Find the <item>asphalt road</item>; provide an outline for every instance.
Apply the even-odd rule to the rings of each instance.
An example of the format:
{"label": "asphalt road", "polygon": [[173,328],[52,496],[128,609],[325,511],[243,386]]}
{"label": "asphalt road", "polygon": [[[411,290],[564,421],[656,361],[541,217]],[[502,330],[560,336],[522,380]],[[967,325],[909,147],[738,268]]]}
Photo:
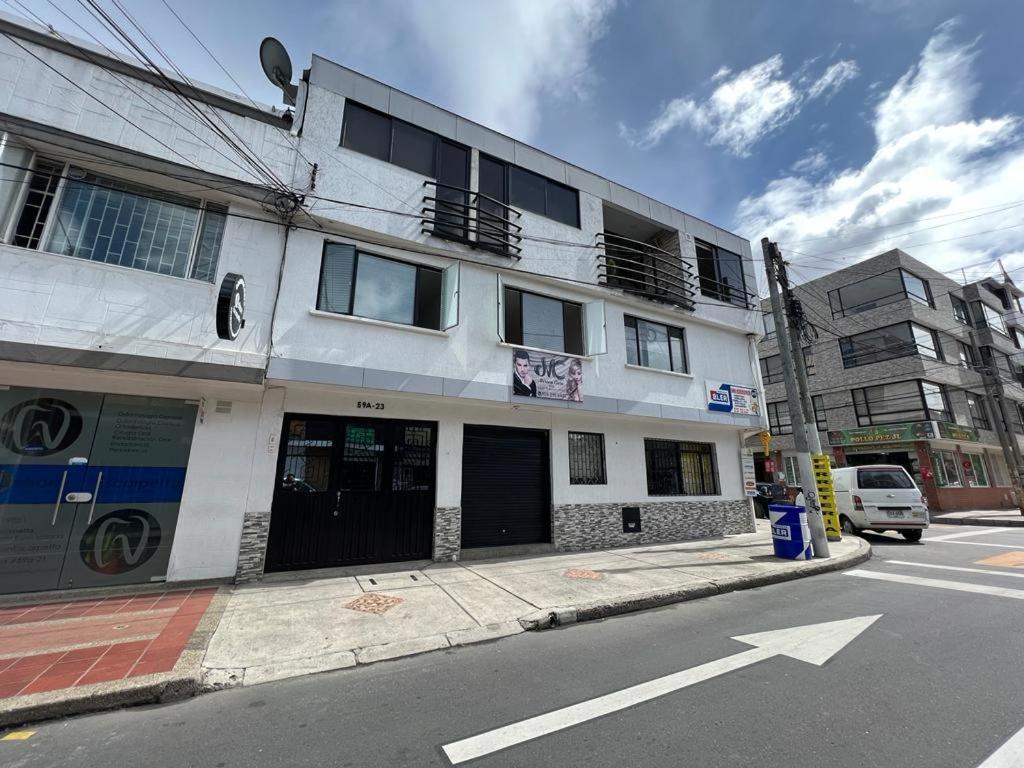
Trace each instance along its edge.
{"label": "asphalt road", "polygon": [[[215,693],[175,704],[94,715],[40,725],[29,740],[0,742],[0,765],[16,768],[31,766],[194,766],[256,768],[290,766],[448,766],[444,745],[751,649],[731,637],[803,625],[882,614],[823,666],[784,656],[768,658],[675,691],[463,763],[474,766],[786,766],[875,766],[909,768],[1007,768],[1024,765],[1024,756],[989,758],[1024,725],[1024,531],[940,526],[930,530],[921,544],[907,544],[897,537],[871,535],[874,559],[856,569],[621,617],[322,675]],[[1002,554],[1002,564],[977,563]]]}

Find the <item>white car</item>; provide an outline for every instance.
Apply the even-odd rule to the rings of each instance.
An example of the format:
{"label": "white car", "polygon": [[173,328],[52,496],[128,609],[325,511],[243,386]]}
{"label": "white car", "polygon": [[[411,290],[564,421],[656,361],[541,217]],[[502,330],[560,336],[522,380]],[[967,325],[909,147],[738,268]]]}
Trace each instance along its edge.
{"label": "white car", "polygon": [[[833,483],[840,523],[845,534],[853,535],[865,530],[880,532],[891,530],[898,532],[909,542],[918,542],[929,523],[929,518],[926,497],[922,494],[905,468],[898,465],[868,465],[855,467],[837,468],[832,470]],[[797,505],[804,505],[803,494],[796,498]]]}

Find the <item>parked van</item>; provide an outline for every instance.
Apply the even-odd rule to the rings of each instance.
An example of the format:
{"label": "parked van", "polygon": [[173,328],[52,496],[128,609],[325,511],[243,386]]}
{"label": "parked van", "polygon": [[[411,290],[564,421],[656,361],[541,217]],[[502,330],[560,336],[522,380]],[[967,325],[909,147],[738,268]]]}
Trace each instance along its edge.
{"label": "parked van", "polygon": [[854,534],[862,530],[881,531],[891,530],[899,532],[907,541],[920,541],[923,531],[929,524],[927,501],[905,468],[898,465],[869,465],[833,469],[832,474],[838,512],[844,534]]}

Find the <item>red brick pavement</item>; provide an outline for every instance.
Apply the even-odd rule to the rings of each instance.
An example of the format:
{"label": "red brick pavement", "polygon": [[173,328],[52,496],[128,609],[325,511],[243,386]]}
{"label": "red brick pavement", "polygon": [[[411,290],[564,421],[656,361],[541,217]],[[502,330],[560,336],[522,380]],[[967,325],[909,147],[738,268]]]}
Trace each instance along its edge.
{"label": "red brick pavement", "polygon": [[121,596],[97,600],[86,600],[0,608],[0,698],[36,693],[169,671],[174,667],[216,592],[216,588]]}

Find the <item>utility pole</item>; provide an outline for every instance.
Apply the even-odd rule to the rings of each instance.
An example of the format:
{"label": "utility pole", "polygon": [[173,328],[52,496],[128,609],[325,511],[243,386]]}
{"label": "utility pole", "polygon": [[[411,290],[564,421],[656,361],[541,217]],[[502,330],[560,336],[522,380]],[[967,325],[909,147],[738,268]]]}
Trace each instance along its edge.
{"label": "utility pole", "polygon": [[[787,395],[787,400],[794,438],[814,556],[825,558],[830,556],[829,547],[817,491],[814,471],[808,446],[807,421],[804,416],[804,405],[801,400],[793,354],[793,349],[790,331],[779,290],[778,267],[781,261],[776,245],[764,237],[761,242],[780,356]],[[796,339],[797,349],[800,350],[799,339]],[[813,434],[817,440],[816,424]]]}
{"label": "utility pole", "polygon": [[1001,380],[991,358],[986,360],[981,357],[974,330],[969,330],[969,338],[972,350],[978,361],[986,396],[986,406],[989,411],[991,420],[998,437],[1014,490],[1015,499],[1021,514],[1024,515],[1024,483],[1022,483],[1022,468],[1021,455],[1011,427],[1012,423]]}

